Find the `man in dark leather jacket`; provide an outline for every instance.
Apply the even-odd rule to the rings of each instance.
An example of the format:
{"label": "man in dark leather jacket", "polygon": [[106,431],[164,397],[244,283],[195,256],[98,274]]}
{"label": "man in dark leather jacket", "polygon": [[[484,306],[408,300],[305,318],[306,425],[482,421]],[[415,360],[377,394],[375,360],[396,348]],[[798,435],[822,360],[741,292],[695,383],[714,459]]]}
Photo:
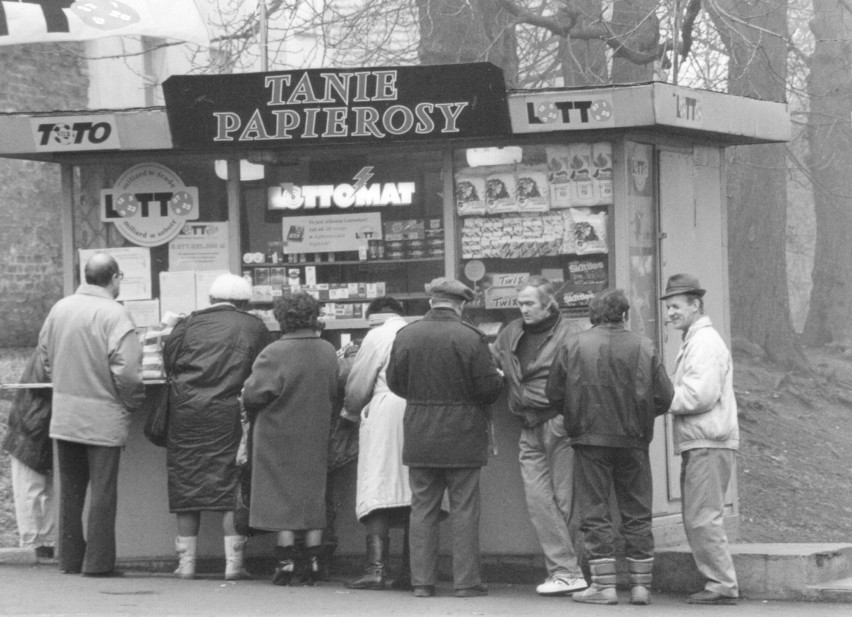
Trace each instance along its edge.
{"label": "man in dark leather jacket", "polygon": [[562,411],[569,440],[575,451],[575,492],[593,582],[588,589],[573,596],[574,601],[601,604],[616,604],[615,577],[615,534],[610,517],[609,496],[613,485],[622,521],[620,531],[625,541],[633,604],[650,604],[650,586],[653,561],[652,509],[652,480],[648,448],[653,436],[655,417],[666,413],[672,400],[672,386],[664,367],[651,341],[624,328],[630,304],[622,290],[601,291],[590,303],[591,329],[569,337],[553,365],[546,389],[551,404]]}
{"label": "man in dark leather jacket", "polygon": [[436,279],[431,286],[431,309],[422,319],[399,330],[394,342],[387,372],[389,389],[407,401],[403,424],[404,437],[403,463],[408,466],[412,498],[410,521],[411,573],[415,597],[434,596],[437,573],[439,515],[443,492],[448,491],[453,527],[453,562],[455,595],[461,597],[487,594],[487,588],[482,582],[479,546],[479,526],[480,510],[479,473],[488,456],[490,406],[501,394],[502,380],[489,350],[486,338],[479,330],[461,321],[461,313],[465,302],[473,299],[473,292],[457,280]]}

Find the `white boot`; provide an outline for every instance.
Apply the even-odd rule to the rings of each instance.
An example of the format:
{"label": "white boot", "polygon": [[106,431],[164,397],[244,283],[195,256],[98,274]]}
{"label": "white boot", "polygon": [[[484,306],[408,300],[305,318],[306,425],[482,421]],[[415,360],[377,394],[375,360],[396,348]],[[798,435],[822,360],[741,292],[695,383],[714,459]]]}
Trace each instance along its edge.
{"label": "white boot", "polygon": [[176,577],[183,579],[195,579],[196,567],[197,536],[177,536],[175,540],[175,547],[179,560],[178,567],[174,573]]}
{"label": "white boot", "polygon": [[224,544],[226,561],[225,574],[225,580],[243,580],[250,579],[251,575],[244,569],[244,556],[247,540],[247,536],[236,535],[231,536],[224,536]]}

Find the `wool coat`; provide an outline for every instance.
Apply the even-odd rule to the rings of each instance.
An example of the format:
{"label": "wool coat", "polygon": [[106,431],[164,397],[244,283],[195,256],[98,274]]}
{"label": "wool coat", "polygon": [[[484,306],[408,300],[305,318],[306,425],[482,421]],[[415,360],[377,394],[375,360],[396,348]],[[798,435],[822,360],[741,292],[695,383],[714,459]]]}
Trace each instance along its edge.
{"label": "wool coat", "polygon": [[222,303],[197,311],[177,324],[164,343],[163,358],[166,372],[170,379],[167,461],[169,506],[171,512],[181,512],[207,510],[228,511],[233,509],[237,477],[236,455],[242,435],[238,397],[255,359],[265,345],[269,331],[259,318],[237,309],[232,304]]}
{"label": "wool coat", "polygon": [[404,422],[403,462],[410,467],[432,467],[465,468],[485,466],[488,456],[490,407],[499,397],[503,387],[503,379],[498,371],[485,335],[476,328],[461,321],[460,317],[453,309],[440,307],[431,309],[422,319],[399,330],[393,345],[386,378],[390,390],[407,401]]}
{"label": "wool coat", "polygon": [[338,360],[333,346],[320,338],[316,331],[305,329],[287,333],[260,353],[244,386],[243,403],[253,422],[252,468],[250,525],[255,528],[276,531],[286,530],[323,529],[325,525],[325,496],[329,429],[332,410],[338,403]]}

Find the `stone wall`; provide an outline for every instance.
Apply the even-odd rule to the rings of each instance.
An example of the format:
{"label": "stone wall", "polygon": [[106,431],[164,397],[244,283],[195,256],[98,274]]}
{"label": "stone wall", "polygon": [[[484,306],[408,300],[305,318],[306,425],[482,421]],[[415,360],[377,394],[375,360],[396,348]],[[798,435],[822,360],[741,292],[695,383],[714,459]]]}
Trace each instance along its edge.
{"label": "stone wall", "polygon": [[[34,345],[42,322],[53,303],[62,296],[61,227],[60,220],[61,193],[59,165],[0,158],[0,316],[0,347],[24,347]],[[86,109],[88,84],[82,43],[0,46],[0,109],[1,113]]]}

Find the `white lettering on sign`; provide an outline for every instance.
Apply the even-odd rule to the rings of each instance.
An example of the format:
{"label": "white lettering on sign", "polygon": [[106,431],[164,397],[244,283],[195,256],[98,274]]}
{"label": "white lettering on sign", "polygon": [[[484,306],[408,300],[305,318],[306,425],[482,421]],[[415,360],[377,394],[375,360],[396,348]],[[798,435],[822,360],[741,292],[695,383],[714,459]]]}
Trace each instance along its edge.
{"label": "white lettering on sign", "polygon": [[358,103],[384,103],[398,99],[397,70],[378,70],[344,73],[321,73],[322,92],[317,91],[306,72],[293,84],[293,74],[265,76],[265,87],[271,92],[267,107],[286,106],[305,106],[298,109],[271,109],[272,119],[264,116],[261,109],[256,109],[245,123],[236,112],[213,112],[217,126],[214,142],[257,142],[300,139],[401,136],[411,133],[423,135],[433,133],[436,129],[445,134],[459,132],[458,122],[462,113],[470,104],[466,101],[437,103],[422,102],[411,107],[404,105],[393,105],[383,110]]}
{"label": "white lettering on sign", "polygon": [[411,205],[416,191],[416,184],[412,182],[367,183],[372,176],[372,167],[364,167],[353,177],[355,184],[321,185],[309,185],[299,186],[292,183],[283,183],[268,189],[268,210],[328,209],[333,206],[343,209],[355,207],[404,206]]}

